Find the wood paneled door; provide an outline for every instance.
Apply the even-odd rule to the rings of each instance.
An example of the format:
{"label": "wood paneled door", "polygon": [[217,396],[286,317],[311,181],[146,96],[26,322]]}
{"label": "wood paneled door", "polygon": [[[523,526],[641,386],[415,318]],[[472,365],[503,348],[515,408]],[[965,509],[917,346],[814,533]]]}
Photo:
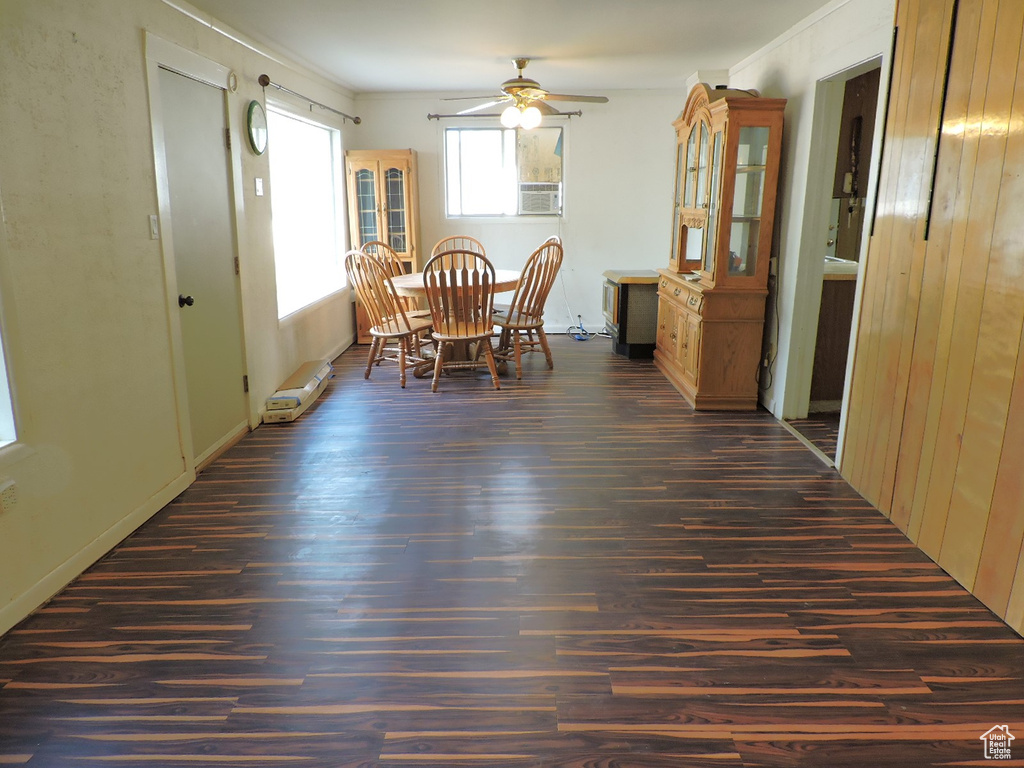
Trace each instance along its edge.
{"label": "wood paneled door", "polygon": [[900,0],[896,16],[897,34],[876,217],[867,260],[842,470],[854,487],[889,516],[926,553],[1018,630],[1024,629],[1024,568],[1020,567],[1024,526],[1024,231],[1021,202],[1024,197],[1024,85],[1024,3],[1014,0]]}

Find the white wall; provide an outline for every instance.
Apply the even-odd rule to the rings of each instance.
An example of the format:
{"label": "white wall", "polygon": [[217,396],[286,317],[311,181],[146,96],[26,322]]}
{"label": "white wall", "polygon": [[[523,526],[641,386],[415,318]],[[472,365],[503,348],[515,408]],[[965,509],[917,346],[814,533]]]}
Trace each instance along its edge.
{"label": "white wall", "polygon": [[262,73],[311,97],[351,113],[351,97],[309,73],[276,61],[235,42],[157,0],[0,0],[0,210],[0,293],[21,444],[0,450],[0,480],[14,479],[18,503],[0,514],[0,633],[10,627],[187,486],[191,476],[181,446],[174,395],[170,331],[175,316],[167,304],[161,243],[149,238],[149,216],[158,212],[144,45],[144,29],[230,68],[238,74],[237,114],[229,116],[238,141],[233,143],[245,190],[238,230],[243,305],[253,412],[302,361],[332,354],[351,342],[351,297],[342,293],[281,324],[277,318],[269,198],[253,195],[253,177],[269,178],[268,157],[251,154],[244,141],[244,109],[250,99],[264,97],[255,79]]}
{"label": "white wall", "polygon": [[[777,356],[772,384],[761,393],[762,403],[779,418],[805,416],[813,360],[826,235],[828,196],[818,193],[819,169],[836,157],[826,149],[833,137],[814,137],[815,115],[824,92],[818,82],[875,58],[885,57],[881,89],[884,93],[892,40],[894,0],[836,0],[765,48],[730,69],[730,86],[757,89],[764,96],[788,98],[785,118],[780,201],[775,240],[780,244],[778,318],[772,330],[777,333]],[[881,142],[874,142],[873,175],[877,176],[877,151]],[[832,190],[830,176],[826,188]]]}
{"label": "white wall", "polygon": [[675,137],[671,124],[683,107],[686,95],[684,91],[608,91],[609,103],[573,105],[582,109],[583,116],[546,122],[565,127],[565,217],[536,217],[520,219],[473,218],[445,219],[443,200],[443,128],[456,125],[498,125],[480,120],[427,120],[427,114],[452,113],[461,102],[441,101],[441,97],[455,94],[357,95],[356,110],[364,122],[351,133],[353,149],[411,148],[417,150],[419,165],[420,236],[425,251],[445,235],[468,234],[481,240],[496,268],[519,269],[531,251],[550,235],[561,235],[566,250],[561,278],[548,301],[545,324],[549,332],[562,332],[582,315],[585,328],[596,332],[604,326],[601,310],[602,273],[609,269],[655,269],[665,267],[669,258]]}

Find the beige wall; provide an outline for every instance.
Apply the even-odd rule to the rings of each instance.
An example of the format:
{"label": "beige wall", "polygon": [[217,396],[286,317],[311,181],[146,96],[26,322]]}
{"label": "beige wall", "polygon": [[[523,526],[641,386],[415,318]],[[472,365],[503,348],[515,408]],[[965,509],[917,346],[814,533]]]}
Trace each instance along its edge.
{"label": "beige wall", "polygon": [[[282,65],[235,42],[157,0],[0,0],[0,199],[4,224],[0,237],[0,293],[22,446],[0,451],[0,478],[16,481],[17,504],[0,514],[0,632],[12,625],[185,487],[190,478],[180,443],[173,380],[170,328],[161,242],[149,239],[149,216],[158,210],[144,47],[144,29],[236,71],[239,82],[232,125],[241,139],[245,105],[264,96],[255,79],[261,74],[344,111],[351,111],[351,97],[299,68]],[[243,141],[233,142],[244,191],[238,237],[253,423],[265,398],[304,360],[335,354],[351,341],[350,297],[341,294],[279,324],[277,317],[269,197],[254,197],[253,177],[268,177],[268,159],[251,153]]]}

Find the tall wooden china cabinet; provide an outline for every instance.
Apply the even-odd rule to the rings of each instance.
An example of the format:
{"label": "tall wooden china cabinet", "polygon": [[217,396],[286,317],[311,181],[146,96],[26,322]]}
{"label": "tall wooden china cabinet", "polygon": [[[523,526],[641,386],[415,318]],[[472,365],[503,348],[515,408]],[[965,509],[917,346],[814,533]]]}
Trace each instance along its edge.
{"label": "tall wooden china cabinet", "polygon": [[[372,241],[384,241],[396,252],[407,273],[419,271],[421,264],[418,239],[416,153],[410,149],[400,150],[350,150],[345,152],[350,239],[352,248],[357,249]],[[367,315],[357,302],[356,311],[357,342],[370,343]]]}
{"label": "tall wooden china cabinet", "polygon": [[691,91],[683,111],[674,124],[677,135],[676,175],[671,256],[668,269],[659,270],[656,365],[695,409],[743,410],[756,408],[762,343],[785,100],[758,97],[757,93],[697,84]]}

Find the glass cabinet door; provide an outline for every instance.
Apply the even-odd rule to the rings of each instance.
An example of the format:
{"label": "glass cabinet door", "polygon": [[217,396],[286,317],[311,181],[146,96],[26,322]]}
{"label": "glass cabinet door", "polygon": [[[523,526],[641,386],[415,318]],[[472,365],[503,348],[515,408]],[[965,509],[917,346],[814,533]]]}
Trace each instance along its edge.
{"label": "glass cabinet door", "polygon": [[709,133],[707,124],[702,121],[700,124],[700,132],[699,149],[697,157],[696,182],[696,205],[699,207],[706,207],[707,203],[707,185],[708,163],[709,159],[708,155]]}
{"label": "glass cabinet door", "polygon": [[709,233],[706,239],[703,257],[703,268],[706,272],[713,273],[715,265],[716,234],[718,227],[719,199],[719,190],[721,179],[723,132],[720,130],[715,132],[712,146],[710,182],[710,196],[708,212],[708,229]]}
{"label": "glass cabinet door", "polygon": [[405,254],[408,250],[407,240],[406,175],[404,168],[389,167],[383,171],[384,185],[384,194],[386,202],[386,220],[388,244],[396,253]]}
{"label": "glass cabinet door", "polygon": [[677,147],[676,172],[673,214],[672,247],[670,258],[670,264],[677,269],[681,265],[682,256],[680,252],[681,216],[681,210],[683,187],[685,179],[685,148],[683,143],[679,143]]}
{"label": "glass cabinet door", "polygon": [[693,126],[687,140],[686,147],[685,172],[686,174],[684,200],[684,207],[692,209],[695,205],[695,190],[697,154],[697,126]]}
{"label": "glass cabinet door", "polygon": [[732,221],[730,231],[728,274],[733,275],[752,275],[756,273],[765,178],[770,128],[757,126],[740,127],[736,165],[735,186],[732,207]]}
{"label": "glass cabinet door", "polygon": [[380,239],[377,214],[378,207],[376,174],[373,170],[364,168],[355,171],[356,199],[356,215],[358,223],[359,247],[368,242]]}
{"label": "glass cabinet door", "polygon": [[[358,249],[370,241],[382,242],[395,252],[407,272],[419,271],[417,210],[416,155],[414,149],[402,150],[349,150],[345,152],[346,198],[350,247]],[[360,344],[369,336],[360,336]]]}

